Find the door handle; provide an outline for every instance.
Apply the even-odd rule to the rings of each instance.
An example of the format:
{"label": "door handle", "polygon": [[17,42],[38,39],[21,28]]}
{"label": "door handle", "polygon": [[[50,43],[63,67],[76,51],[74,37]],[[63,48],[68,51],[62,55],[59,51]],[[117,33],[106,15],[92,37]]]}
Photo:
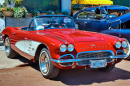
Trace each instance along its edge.
{"label": "door handle", "polygon": [[16,33],[13,33],[13,35],[16,35]]}

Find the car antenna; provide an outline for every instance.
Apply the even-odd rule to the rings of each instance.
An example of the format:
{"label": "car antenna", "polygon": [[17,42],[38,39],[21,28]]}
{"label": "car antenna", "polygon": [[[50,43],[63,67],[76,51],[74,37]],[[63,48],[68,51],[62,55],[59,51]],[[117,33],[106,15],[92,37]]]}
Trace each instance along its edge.
{"label": "car antenna", "polygon": [[119,37],[121,37],[121,19],[120,22],[120,30]]}

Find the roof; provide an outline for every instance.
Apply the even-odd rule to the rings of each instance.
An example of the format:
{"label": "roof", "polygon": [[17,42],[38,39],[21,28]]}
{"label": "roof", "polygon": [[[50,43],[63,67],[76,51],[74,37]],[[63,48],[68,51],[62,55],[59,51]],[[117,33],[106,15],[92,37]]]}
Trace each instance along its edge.
{"label": "roof", "polygon": [[[125,6],[112,5],[108,5],[104,6],[101,6],[100,9],[113,10],[130,10],[130,8]],[[89,11],[94,11],[98,8],[100,7],[87,7],[89,8],[85,8],[84,10]]]}

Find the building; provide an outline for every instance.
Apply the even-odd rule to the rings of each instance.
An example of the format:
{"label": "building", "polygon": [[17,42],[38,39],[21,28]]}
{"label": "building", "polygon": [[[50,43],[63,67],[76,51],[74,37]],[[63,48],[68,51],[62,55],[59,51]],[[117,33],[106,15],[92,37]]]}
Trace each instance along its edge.
{"label": "building", "polygon": [[[35,9],[41,11],[41,12],[50,10],[57,11],[63,11],[61,12],[66,11],[70,13],[71,9],[71,0],[23,0],[22,2],[23,6],[24,6],[29,10]],[[126,6],[130,7],[130,0],[110,0],[113,1],[114,5],[119,5]],[[4,4],[4,0],[0,0],[1,5],[3,2]]]}
{"label": "building", "polygon": [[71,0],[25,0],[21,3],[29,10],[34,9],[41,11],[46,11],[50,10],[57,11],[63,11],[61,12],[65,11],[70,12],[71,4]]}

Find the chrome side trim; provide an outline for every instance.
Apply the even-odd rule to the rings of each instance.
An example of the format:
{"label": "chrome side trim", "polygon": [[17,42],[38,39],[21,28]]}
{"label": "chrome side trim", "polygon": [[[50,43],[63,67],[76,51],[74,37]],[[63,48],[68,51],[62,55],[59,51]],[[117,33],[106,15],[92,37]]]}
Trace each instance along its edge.
{"label": "chrome side trim", "polygon": [[61,59],[55,60],[57,59],[51,59],[51,61],[58,63],[63,63],[72,62],[76,62],[88,60],[92,60],[103,59],[110,58],[115,59],[122,58],[122,59],[128,56],[129,55],[117,55],[115,56],[102,57],[98,57],[88,58],[77,59],[79,58],[75,59],[68,59],[62,60],[64,59],[59,60]]}

